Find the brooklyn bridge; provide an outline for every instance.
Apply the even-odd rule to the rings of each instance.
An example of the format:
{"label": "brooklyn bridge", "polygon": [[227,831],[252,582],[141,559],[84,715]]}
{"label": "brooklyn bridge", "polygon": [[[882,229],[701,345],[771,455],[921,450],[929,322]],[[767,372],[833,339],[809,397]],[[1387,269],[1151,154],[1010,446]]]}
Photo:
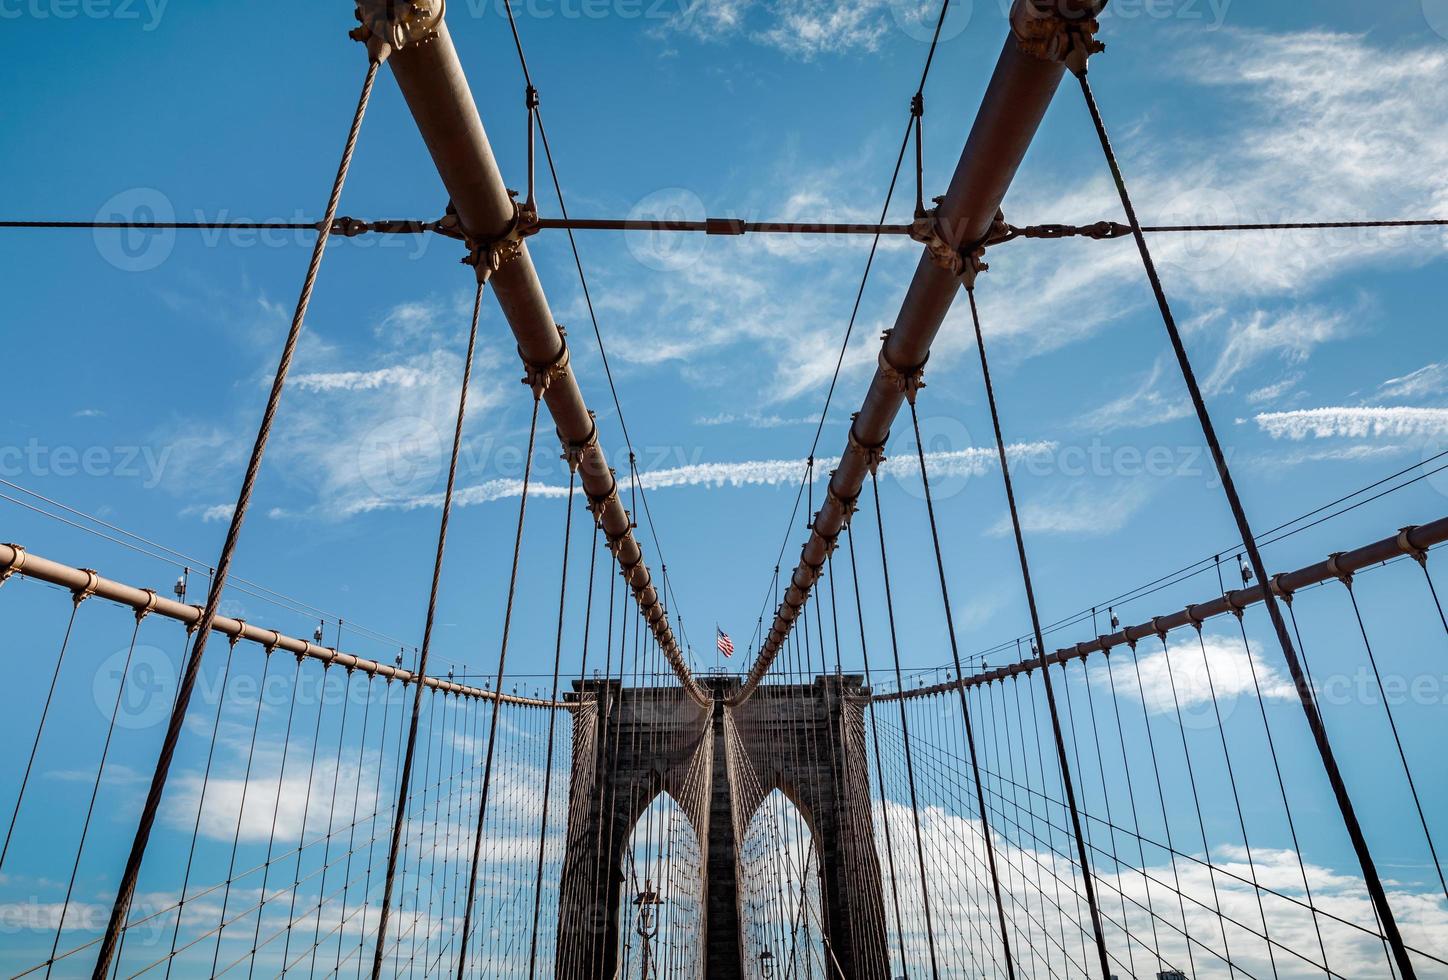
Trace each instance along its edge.
{"label": "brooklyn bridge", "polygon": [[[176,566],[176,581],[107,574],[98,558],[37,533],[0,547],[0,619],[7,663],[0,964],[11,977],[332,976],[991,978],[1448,977],[1443,703],[1394,694],[1405,678],[1443,678],[1448,642],[1437,551],[1448,538],[1448,510],[1392,514],[1368,534],[1329,520],[1443,470],[1442,452],[1328,504],[1300,487],[1285,499],[1305,515],[1278,526],[1242,495],[1214,387],[1190,354],[1194,326],[1175,312],[1172,271],[1155,259],[1172,239],[1328,228],[1433,230],[1448,223],[1432,215],[1274,223],[1144,224],[1120,143],[1142,139],[1092,87],[1132,31],[1101,41],[1108,0],[1015,0],[999,23],[999,59],[977,66],[982,94],[972,123],[926,114],[925,94],[951,1],[933,5],[919,86],[902,94],[892,194],[910,206],[909,220],[788,221],[682,215],[574,218],[565,206],[524,21],[503,1],[517,62],[516,117],[483,123],[474,87],[513,85],[499,66],[464,63],[443,0],[361,0],[326,42],[355,48],[357,98],[313,125],[345,140],[320,219],[251,225],[306,235],[311,253],[259,407],[226,475],[236,489],[219,552],[198,560],[7,480],[4,499]],[[919,256],[909,280],[887,283],[897,308],[857,385],[841,367],[858,323],[850,317],[811,449],[788,478],[793,506],[780,552],[717,574],[768,580],[758,618],[732,636],[702,606],[685,629],[636,445],[651,423],[616,382],[576,241],[609,230],[675,241],[838,239]],[[397,641],[326,613],[232,572],[267,496],[268,447],[285,438],[294,361],[306,347],[313,295],[341,239],[432,240],[458,259],[471,302],[466,349],[453,382],[431,535],[375,548],[356,575],[415,579],[417,634]],[[996,388],[989,264],[1066,239],[1129,262],[1151,312],[1164,374],[1197,434],[1232,540],[1213,541],[1188,520],[1172,532],[1202,558],[1140,587],[1039,561],[1019,481],[1013,414],[1040,393],[1018,379]],[[921,422],[932,401],[961,394],[930,378],[932,346],[960,331],[990,424],[979,466],[1000,509],[1010,561],[988,569],[969,562]],[[342,207],[353,160],[368,154],[366,110],[382,87],[395,86],[437,173],[404,175],[437,188],[441,218],[349,218]],[[1118,207],[1089,223],[1011,224],[1006,198],[1052,107],[1090,137],[1072,166],[1098,174]],[[483,529],[459,525],[467,425],[504,402],[528,418],[522,475]],[[491,617],[463,671],[439,598],[480,540],[509,567],[481,603]],[[4,221],[5,236],[236,230],[247,223],[166,221],[154,215],[67,222],[44,216]],[[985,650],[965,606],[997,579],[1023,592],[1021,633]],[[559,241],[587,301],[560,327],[529,246],[535,238]],[[496,304],[523,383],[480,396],[474,364]],[[1065,616],[1049,594],[1062,577],[1091,580],[1101,604]],[[526,168],[505,177],[489,135],[526,131]],[[924,165],[925,120],[959,152],[949,179]],[[1284,565],[1268,547],[1311,528],[1322,549]],[[1329,678],[1356,677],[1357,704],[1329,696]],[[543,674],[519,674],[519,648],[542,652]],[[916,488],[905,502],[882,490],[887,474]],[[832,403],[849,416],[836,431],[824,424]]]}

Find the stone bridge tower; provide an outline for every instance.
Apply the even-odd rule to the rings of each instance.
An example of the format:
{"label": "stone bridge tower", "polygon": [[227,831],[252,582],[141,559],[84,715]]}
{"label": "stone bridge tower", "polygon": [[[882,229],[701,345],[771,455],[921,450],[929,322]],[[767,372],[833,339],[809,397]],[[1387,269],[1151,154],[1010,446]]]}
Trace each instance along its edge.
{"label": "stone bridge tower", "polygon": [[617,977],[624,855],[638,820],[658,794],[667,793],[677,802],[698,833],[704,882],[701,975],[712,980],[737,980],[758,975],[757,965],[743,962],[736,854],[754,814],[769,793],[777,788],[801,810],[816,844],[826,953],[851,980],[888,980],[886,925],[879,864],[873,843],[861,676],[821,676],[811,684],[763,686],[744,704],[731,708],[726,701],[739,687],[737,678],[708,678],[701,681],[714,700],[699,706],[678,689],[626,689],[612,679],[575,682],[575,697],[584,703],[575,713],[573,769],[567,843],[563,866],[557,961],[559,980]]}

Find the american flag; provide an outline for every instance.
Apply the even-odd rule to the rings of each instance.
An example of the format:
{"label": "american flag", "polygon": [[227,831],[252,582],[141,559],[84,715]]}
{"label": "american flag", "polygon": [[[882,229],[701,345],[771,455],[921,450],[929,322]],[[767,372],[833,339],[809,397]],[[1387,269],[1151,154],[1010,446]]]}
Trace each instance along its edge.
{"label": "american flag", "polygon": [[727,658],[732,657],[734,650],[734,646],[728,634],[716,626],[717,639],[716,644],[719,653]]}

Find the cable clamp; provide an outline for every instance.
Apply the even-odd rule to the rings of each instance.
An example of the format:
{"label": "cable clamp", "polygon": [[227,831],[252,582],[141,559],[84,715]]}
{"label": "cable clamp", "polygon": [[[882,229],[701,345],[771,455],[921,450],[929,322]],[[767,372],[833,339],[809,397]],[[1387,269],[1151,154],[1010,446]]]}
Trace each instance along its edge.
{"label": "cable clamp", "polygon": [[361,26],[348,33],[350,38],[368,45],[369,53],[378,60],[384,59],[390,51],[400,49],[410,44],[426,43],[436,38],[445,13],[445,0],[356,0],[355,16]]}
{"label": "cable clamp", "polygon": [[854,425],[858,418],[858,413],[852,416],[852,423],[848,435],[848,451],[863,457],[866,465],[872,474],[876,472],[880,464],[885,461],[884,444],[876,445],[868,445],[860,441],[855,432]]}
{"label": "cable clamp", "polygon": [[1428,551],[1415,545],[1411,539],[1412,533],[1419,529],[1417,525],[1411,525],[1400,529],[1396,541],[1399,550],[1411,557],[1421,565],[1425,565],[1428,557]]}
{"label": "cable clamp", "polygon": [[1150,621],[1150,625],[1154,633],[1164,642],[1168,633],[1167,629],[1160,625],[1160,617],[1153,617]]}
{"label": "cable clamp", "polygon": [[833,470],[830,472],[831,482],[827,485],[825,505],[832,501],[840,508],[842,515],[842,523],[846,528],[850,525],[853,515],[857,512],[859,496],[858,492],[854,497],[847,499],[840,497],[834,490],[832,484],[833,477],[837,471]]}
{"label": "cable clamp", "polygon": [[1188,620],[1198,633],[1202,633],[1203,624],[1206,618],[1196,613],[1197,606],[1194,604],[1189,604],[1185,610],[1185,614]]}
{"label": "cable clamp", "polygon": [[1010,14],[1011,30],[1022,52],[1040,60],[1065,64],[1075,74],[1085,74],[1088,57],[1105,50],[1105,45],[1094,37],[1100,28],[1097,17],[1106,5],[1106,0],[1016,0]]}
{"label": "cable clamp", "polygon": [[979,273],[987,271],[989,267],[983,260],[988,247],[1011,239],[1011,228],[1006,223],[1002,214],[999,210],[986,233],[977,240],[962,247],[951,243],[954,237],[939,216],[939,206],[945,198],[937,197],[933,199],[937,206],[912,222],[909,233],[912,239],[925,245],[934,263],[954,276],[962,278],[967,286],[973,286]]}
{"label": "cable clamp", "polygon": [[269,657],[275,650],[281,642],[281,634],[273,629],[272,634],[272,639],[265,643],[263,646],[265,654]]}
{"label": "cable clamp", "polygon": [[607,509],[610,502],[618,499],[618,487],[615,471],[609,467],[610,486],[607,492],[597,496],[586,493],[587,503],[587,508],[594,517],[597,525],[601,527],[603,516]]}
{"label": "cable clamp", "polygon": [[1244,617],[1246,607],[1245,602],[1240,605],[1234,597],[1246,591],[1247,590],[1235,590],[1224,593],[1223,597],[1228,605],[1230,612],[1240,620]]}
{"label": "cable clamp", "polygon": [[560,458],[567,462],[570,471],[576,473],[586,452],[597,443],[597,431],[590,413],[590,431],[582,441],[567,441],[559,434],[560,441],[564,447]]}
{"label": "cable clamp", "polygon": [[238,628],[236,632],[228,636],[229,647],[234,649],[238,642],[242,640],[245,629],[246,621],[243,619],[237,619]]}
{"label": "cable clamp", "polygon": [[[897,390],[903,392],[907,400],[914,405],[918,390],[926,386],[922,376],[927,362],[908,369],[899,369],[887,357],[885,343],[883,343],[878,357],[879,374]],[[882,341],[887,343],[893,330],[885,330],[882,336]]]}
{"label": "cable clamp", "polygon": [[1269,581],[1271,591],[1281,598],[1290,605],[1294,598],[1294,594],[1293,590],[1287,588],[1283,581],[1285,573],[1279,573],[1272,576]]}
{"label": "cable clamp", "polygon": [[491,239],[480,239],[468,234],[456,219],[455,210],[451,202],[448,207],[449,215],[439,222],[440,227],[452,217],[452,226],[458,229],[469,250],[461,263],[473,266],[480,282],[487,282],[496,272],[521,254],[524,240],[538,231],[538,216],[535,205],[531,202],[518,203],[516,190],[507,189],[514,210],[511,219],[503,233]]}
{"label": "cable clamp", "polygon": [[26,550],[22,545],[15,543],[6,543],[5,546],[13,550],[14,554],[10,561],[0,572],[0,587],[13,575],[17,573],[23,573],[23,569],[27,555]]}
{"label": "cable clamp", "polygon": [[536,397],[541,398],[551,385],[567,375],[570,359],[565,330],[561,325],[555,324],[558,333],[560,344],[559,350],[551,362],[537,363],[529,362],[519,349],[519,355],[524,362],[525,374],[521,381],[530,387]]}
{"label": "cable clamp", "polygon": [[87,580],[85,585],[72,590],[74,604],[78,605],[96,593],[100,577],[95,569],[79,569],[87,575]]}
{"label": "cable clamp", "polygon": [[147,594],[147,602],[144,607],[137,607],[135,610],[135,617],[138,624],[157,607],[158,595],[154,590],[148,589],[141,590]]}
{"label": "cable clamp", "polygon": [[1341,552],[1330,554],[1327,564],[1328,570],[1347,587],[1351,588],[1353,579],[1353,575],[1352,571],[1342,568],[1340,561],[1345,553]]}

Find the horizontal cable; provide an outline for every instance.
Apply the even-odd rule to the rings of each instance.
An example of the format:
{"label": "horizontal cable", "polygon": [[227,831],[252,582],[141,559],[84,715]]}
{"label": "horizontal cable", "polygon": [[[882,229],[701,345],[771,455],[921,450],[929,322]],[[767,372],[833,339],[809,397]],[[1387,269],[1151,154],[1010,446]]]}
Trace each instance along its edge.
{"label": "horizontal cable", "polygon": [[[80,221],[9,220],[0,222],[0,229],[108,230],[307,230],[319,232],[323,230],[323,222],[302,222],[227,220],[185,222],[173,221],[169,222],[125,220],[110,221],[90,220]],[[333,220],[330,234],[345,237],[354,237],[364,234],[420,234],[440,231],[440,222],[411,219],[384,219],[369,221],[344,216]]]}
{"label": "horizontal cable", "polygon": [[[1405,219],[1266,223],[1158,225],[1144,227],[1140,230],[1149,234],[1286,230],[1318,230],[1427,227],[1448,227],[1448,219]],[[1107,240],[1129,237],[1133,232],[1130,226],[1118,222],[1101,221],[1085,225],[1075,225],[1047,223],[1028,226],[1007,225],[1004,233],[986,244],[995,245],[1021,238],[1032,239],[1058,239],[1079,237]]]}
{"label": "horizontal cable", "polygon": [[[138,588],[104,578],[92,570],[75,568],[29,553],[20,545],[0,543],[0,584],[13,573],[66,588],[79,597],[94,595],[130,607],[142,615],[153,612],[192,627],[202,616],[201,608],[161,597],[153,590]],[[416,674],[399,666],[383,664],[247,623],[243,620],[217,615],[213,629],[227,637],[254,642],[273,650],[278,649],[326,663],[409,684],[415,682]],[[461,685],[447,679],[427,676],[422,683],[443,692],[471,698],[538,707],[572,709],[574,702],[535,699]]]}
{"label": "horizontal cable", "polygon": [[[1166,616],[1154,617],[1146,623],[1125,628],[1070,647],[1063,647],[1045,657],[1046,665],[1064,663],[1125,644],[1131,644],[1228,613],[1237,613],[1265,598],[1265,588],[1270,588],[1274,594],[1289,601],[1294,592],[1405,556],[1425,557],[1429,549],[1448,540],[1448,516],[1424,525],[1405,528],[1395,535],[1294,571],[1274,575],[1268,583],[1232,591]],[[954,689],[958,686],[971,687],[1035,670],[1042,662],[1033,657],[1010,665],[928,687],[876,695],[875,701],[906,700]]]}

